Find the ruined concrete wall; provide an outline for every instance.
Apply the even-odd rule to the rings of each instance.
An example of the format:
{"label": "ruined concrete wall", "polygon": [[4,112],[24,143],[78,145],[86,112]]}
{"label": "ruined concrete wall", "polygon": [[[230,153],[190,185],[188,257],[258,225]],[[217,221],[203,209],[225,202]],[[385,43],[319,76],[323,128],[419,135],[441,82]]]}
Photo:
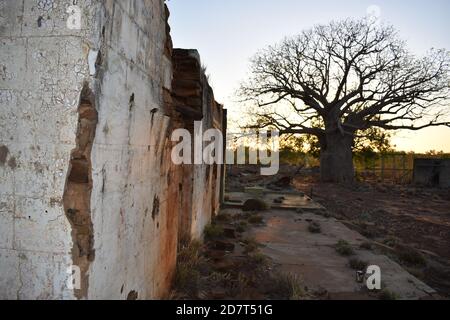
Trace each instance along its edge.
{"label": "ruined concrete wall", "polygon": [[[141,299],[162,297],[168,292],[176,261],[179,220],[185,204],[203,203],[194,209],[194,216],[204,225],[211,215],[211,208],[216,207],[212,178],[206,179],[206,167],[192,168],[192,185],[204,192],[185,193],[190,178],[187,168],[173,165],[170,155],[173,144],[170,140],[171,129],[183,124],[183,115],[175,111],[171,97],[173,76],[170,38],[168,34],[167,13],[163,0],[105,1],[78,0],[82,15],[81,31],[67,28],[68,7],[73,1],[55,0],[41,1],[35,0],[15,1],[0,1],[0,181],[0,298],[15,299]],[[77,264],[82,272],[81,291],[67,288],[67,267]],[[197,225],[196,234],[202,234]]]}
{"label": "ruined concrete wall", "polygon": [[[198,239],[202,237],[205,226],[210,223],[212,217],[218,213],[219,206],[220,186],[221,181],[220,176],[221,168],[221,164],[207,165],[205,164],[201,166],[198,165],[194,167],[193,194],[193,203],[191,233],[192,237]],[[202,129],[203,133],[212,128],[221,129],[223,113],[223,108],[214,100],[214,96],[211,88],[208,84],[206,75],[202,73],[203,92],[202,93],[202,108],[203,112]],[[203,149],[210,142],[203,142]]]}
{"label": "ruined concrete wall", "polygon": [[[170,119],[166,114],[163,98],[163,88],[171,89],[172,70],[170,58],[165,54],[166,34],[166,15],[163,1],[115,1],[106,2],[102,26],[99,30],[102,34],[100,66],[98,66],[98,102],[99,120],[96,138],[92,153],[93,174],[92,205],[92,217],[94,228],[95,258],[90,267],[88,298],[125,298],[133,296],[142,299],[161,296],[166,293],[168,286],[165,274],[172,274],[175,264],[177,239],[172,237],[177,231],[177,212],[168,211],[170,195],[168,190],[170,163],[167,158]],[[156,271],[162,265],[166,273]]]}
{"label": "ruined concrete wall", "polygon": [[414,168],[413,179],[415,184],[429,186],[444,188],[450,188],[450,159],[427,159],[414,159]]}
{"label": "ruined concrete wall", "polygon": [[[200,135],[210,129],[222,129],[224,116],[223,107],[215,101],[213,92],[208,83],[208,79],[202,66],[199,54],[196,50],[175,49],[173,53],[173,66],[174,70],[173,89],[173,105],[176,112],[180,114],[183,120],[183,127],[188,129],[194,138],[195,121],[202,122]],[[183,205],[180,217],[180,238],[198,239],[202,237],[204,228],[218,212],[220,191],[221,173],[222,166],[218,164],[210,165],[205,164],[201,165],[184,165],[183,186],[183,194],[190,197],[183,199]],[[202,141],[202,149],[209,143]],[[195,147],[195,138],[192,142],[192,151]]]}
{"label": "ruined concrete wall", "polygon": [[2,153],[0,169],[0,298],[37,299],[73,298],[73,292],[68,290],[65,282],[67,278],[66,270],[72,263],[72,228],[63,208],[63,198],[72,150],[76,149],[76,135],[79,115],[80,95],[85,81],[90,81],[87,59],[89,52],[98,42],[91,31],[99,28],[96,17],[99,8],[96,2],[78,1],[84,9],[85,20],[81,30],[67,29],[67,1],[0,1],[0,146]]}

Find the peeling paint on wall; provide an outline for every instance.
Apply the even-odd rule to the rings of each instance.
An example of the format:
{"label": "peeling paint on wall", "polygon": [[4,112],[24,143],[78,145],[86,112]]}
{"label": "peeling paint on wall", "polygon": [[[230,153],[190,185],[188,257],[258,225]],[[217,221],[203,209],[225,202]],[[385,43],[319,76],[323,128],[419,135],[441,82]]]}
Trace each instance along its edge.
{"label": "peeling paint on wall", "polygon": [[[168,21],[169,12],[163,0],[105,1],[78,0],[77,4],[83,13],[83,27],[79,30],[67,29],[66,0],[53,0],[42,5],[39,1],[7,1],[0,4],[0,39],[2,47],[0,54],[0,183],[0,299],[152,299],[168,296],[175,269],[178,243],[182,238],[201,238],[203,229],[218,209],[218,188],[213,180],[218,167],[173,164],[170,157],[174,144],[170,139],[172,129],[179,128],[193,129],[193,119],[204,119],[204,129],[210,128],[223,117],[223,108],[214,101],[213,94],[201,69],[199,54],[195,51],[173,50]],[[82,274],[81,290],[70,290],[67,285],[67,269],[73,265],[79,266]],[[182,92],[183,67],[195,73],[192,92]]]}
{"label": "peeling paint on wall", "polygon": [[92,170],[91,153],[98,121],[98,115],[93,102],[92,92],[86,86],[82,91],[78,113],[79,118],[76,139],[76,148],[71,152],[70,167],[63,197],[64,208],[66,215],[72,226],[72,239],[73,243],[72,254],[72,258],[74,265],[79,267],[81,272],[81,289],[75,289],[75,296],[80,299],[87,297],[89,282],[89,276],[88,272],[90,264],[95,259],[94,240],[94,234],[90,208],[92,184]]}

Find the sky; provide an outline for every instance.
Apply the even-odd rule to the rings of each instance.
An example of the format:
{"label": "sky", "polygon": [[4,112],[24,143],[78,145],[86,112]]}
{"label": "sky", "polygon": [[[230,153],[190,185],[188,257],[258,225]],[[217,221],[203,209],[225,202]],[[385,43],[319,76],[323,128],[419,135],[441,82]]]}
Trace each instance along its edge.
{"label": "sky", "polygon": [[[232,0],[167,0],[171,14],[170,22],[174,47],[197,49],[210,77],[210,81],[217,101],[224,104],[229,111],[229,121],[234,122],[242,116],[242,110],[235,95],[236,90],[248,74],[249,60],[258,50],[279,42],[285,37],[295,35],[317,24],[350,17],[364,17],[368,11],[379,13],[381,21],[393,24],[407,43],[410,51],[418,55],[424,54],[431,48],[445,48],[450,50],[450,0],[381,0],[377,1],[355,0]],[[450,152],[450,128],[437,127],[416,131],[396,131],[393,141],[398,150],[421,152],[432,150]]]}

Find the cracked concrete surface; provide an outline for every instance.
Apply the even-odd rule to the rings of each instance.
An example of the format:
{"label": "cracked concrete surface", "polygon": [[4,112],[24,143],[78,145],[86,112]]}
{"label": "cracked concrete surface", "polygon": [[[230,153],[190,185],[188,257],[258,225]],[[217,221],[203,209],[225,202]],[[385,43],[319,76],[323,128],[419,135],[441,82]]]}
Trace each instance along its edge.
{"label": "cracked concrete surface", "polygon": [[[327,218],[311,213],[305,212],[301,214],[294,211],[282,210],[270,210],[262,214],[266,222],[265,226],[254,229],[252,233],[256,240],[264,245],[262,252],[272,258],[274,262],[280,266],[283,271],[300,275],[307,287],[313,291],[326,291],[331,299],[371,299],[364,286],[356,281],[356,272],[349,267],[349,257],[343,257],[336,252],[335,245],[340,240],[345,240],[355,249],[355,255],[351,257],[365,261],[372,265],[378,265],[381,269],[381,280],[385,288],[397,294],[400,299],[419,299],[428,298],[435,294],[434,290],[407,272],[398,264],[386,256],[370,251],[360,249],[360,245],[368,239],[347,227],[333,218]],[[322,232],[315,234],[308,231],[309,222],[319,222]]]}

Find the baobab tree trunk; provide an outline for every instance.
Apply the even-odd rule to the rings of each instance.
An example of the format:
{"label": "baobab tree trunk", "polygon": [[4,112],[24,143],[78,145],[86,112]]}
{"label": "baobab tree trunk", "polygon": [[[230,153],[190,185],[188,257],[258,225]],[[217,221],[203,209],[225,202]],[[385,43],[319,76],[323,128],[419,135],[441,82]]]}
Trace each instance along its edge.
{"label": "baobab tree trunk", "polygon": [[340,132],[328,133],[322,139],[326,140],[321,142],[320,171],[321,175],[321,180],[324,182],[347,183],[352,183],[354,179],[354,168],[352,154],[352,146],[354,137],[350,135],[343,136]]}

